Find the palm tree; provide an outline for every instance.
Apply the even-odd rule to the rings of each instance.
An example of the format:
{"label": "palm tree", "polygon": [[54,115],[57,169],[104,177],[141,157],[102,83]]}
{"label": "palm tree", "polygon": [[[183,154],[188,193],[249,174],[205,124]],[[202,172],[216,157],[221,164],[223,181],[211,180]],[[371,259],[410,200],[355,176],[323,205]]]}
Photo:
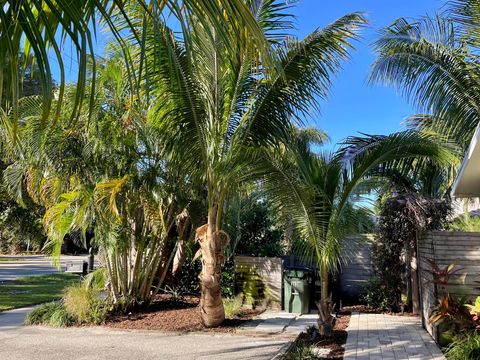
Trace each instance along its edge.
{"label": "palm tree", "polygon": [[315,31],[302,40],[284,36],[286,20],[282,13],[289,6],[275,1],[248,1],[251,10],[271,45],[271,51],[277,54],[280,71],[257,62],[258,53],[241,33],[228,44],[215,34],[208,36],[209,28],[196,21],[190,22],[193,52],[188,52],[184,44],[176,40],[166,27],[163,41],[150,47],[150,68],[154,73],[150,76],[159,86],[155,93],[156,109],[151,119],[158,127],[168,152],[181,163],[191,178],[201,182],[207,190],[208,215],[206,224],[196,229],[202,260],[200,309],[203,323],[208,327],[218,326],[225,318],[220,289],[221,266],[224,259],[223,250],[229,240],[227,234],[222,231],[222,218],[229,199],[241,184],[259,148],[278,146],[279,142],[287,137],[292,123],[297,122],[313,108],[318,108],[318,100],[326,97],[331,81],[331,76],[340,68],[340,62],[346,58],[357,28],[366,22],[361,14],[346,15],[324,28]]}
{"label": "palm tree", "polygon": [[[15,127],[18,116],[18,104],[22,80],[29,64],[37,64],[42,87],[42,94],[45,101],[43,108],[43,119],[47,120],[54,97],[52,71],[52,63],[57,63],[60,70],[59,88],[55,95],[58,99],[54,117],[59,118],[66,84],[65,77],[64,46],[71,45],[78,62],[77,94],[72,116],[76,117],[80,111],[87,79],[89,62],[93,63],[93,72],[96,73],[94,49],[94,38],[98,22],[105,24],[110,30],[123,50],[125,60],[130,61],[127,44],[122,40],[125,29],[130,32],[134,30],[124,9],[131,3],[138,4],[139,15],[146,19],[173,15],[178,21],[183,29],[187,28],[190,17],[195,16],[197,21],[214,29],[215,36],[223,39],[227,45],[232,33],[244,33],[261,54],[264,61],[274,67],[274,58],[259,26],[246,3],[242,0],[219,1],[215,0],[150,0],[81,0],[77,1],[65,0],[4,0],[0,9],[0,47],[2,51],[0,58],[0,103],[11,109]],[[124,18],[127,28],[117,26],[111,19],[118,14]],[[132,72],[126,72],[133,82],[139,82]],[[185,45],[189,49],[191,41],[187,39],[188,32],[184,32],[186,40]],[[264,1],[251,1],[261,8]],[[142,39],[135,33],[136,40],[141,45]],[[91,90],[90,105],[94,103],[93,94]],[[95,88],[95,76],[93,81],[88,85]],[[18,68],[24,69],[19,74]],[[25,58],[20,57],[24,52]]]}
{"label": "palm tree", "polygon": [[58,121],[47,128],[41,126],[41,100],[38,96],[20,99],[19,126],[16,134],[12,134],[13,119],[5,116],[0,127],[4,140],[16,136],[16,142],[6,141],[2,143],[11,164],[4,170],[4,177],[11,193],[16,194],[19,202],[28,197],[46,209],[43,221],[48,237],[46,248],[57,257],[66,234],[82,242],[88,230],[94,233],[94,245],[98,247],[105,265],[112,302],[123,311],[139,305],[148,305],[162,287],[174,257],[176,245],[190,236],[185,219],[196,195],[191,183],[175,170],[179,165],[164,158],[157,131],[147,124],[147,105],[138,99],[132,100],[132,91],[121,57],[99,61],[101,69],[98,73],[99,86],[96,91],[94,109],[85,104],[76,122],[70,119],[71,107],[75,106],[76,88],[67,87],[67,97]]}
{"label": "palm tree", "polygon": [[385,176],[393,169],[400,169],[406,171],[411,168],[412,160],[418,165],[425,161],[435,160],[445,165],[454,158],[450,148],[444,147],[433,138],[414,131],[408,131],[385,136],[375,136],[347,139],[343,147],[334,154],[316,154],[304,141],[294,142],[293,149],[279,152],[268,152],[264,162],[264,185],[266,190],[274,200],[278,212],[293,221],[297,233],[305,240],[305,254],[316,260],[319,269],[321,280],[321,298],[317,303],[319,310],[319,327],[321,335],[327,336],[331,335],[333,320],[331,313],[331,300],[328,287],[330,273],[338,269],[342,262],[348,260],[349,252],[349,245],[345,240],[347,235],[357,231],[361,212],[351,211],[355,195],[362,194],[378,184],[379,178]]}
{"label": "palm tree", "polygon": [[410,123],[427,131],[434,131],[459,144],[465,150],[480,120],[480,69],[476,50],[478,46],[479,12],[478,1],[468,0],[460,0],[450,3],[449,11],[445,16],[427,17],[411,22],[404,19],[398,19],[391,25],[383,29],[379,38],[374,45],[378,56],[371,69],[370,82],[397,86],[418,108],[421,113],[412,117]]}

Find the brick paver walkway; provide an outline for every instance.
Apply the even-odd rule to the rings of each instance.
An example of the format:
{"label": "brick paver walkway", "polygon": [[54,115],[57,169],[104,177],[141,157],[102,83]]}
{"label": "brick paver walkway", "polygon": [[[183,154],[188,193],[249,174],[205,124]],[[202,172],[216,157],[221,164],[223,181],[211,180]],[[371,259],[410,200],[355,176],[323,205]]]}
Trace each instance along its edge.
{"label": "brick paver walkway", "polygon": [[380,314],[353,313],[350,322],[348,329],[348,336],[345,351],[344,360],[418,360],[444,360],[445,358],[431,337],[422,327],[421,320],[417,317]]}

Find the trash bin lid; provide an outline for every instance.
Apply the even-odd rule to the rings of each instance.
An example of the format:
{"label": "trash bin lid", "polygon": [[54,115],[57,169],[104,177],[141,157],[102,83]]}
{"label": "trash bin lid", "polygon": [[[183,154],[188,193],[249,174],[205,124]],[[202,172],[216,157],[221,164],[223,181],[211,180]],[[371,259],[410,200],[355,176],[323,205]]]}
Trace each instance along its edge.
{"label": "trash bin lid", "polygon": [[312,269],[310,267],[302,266],[285,266],[284,269],[284,271],[291,270],[307,272],[312,272]]}
{"label": "trash bin lid", "polygon": [[312,272],[312,269],[307,267],[301,266],[290,266],[285,268],[284,267],[284,271],[285,277],[290,278],[305,278],[311,276]]}

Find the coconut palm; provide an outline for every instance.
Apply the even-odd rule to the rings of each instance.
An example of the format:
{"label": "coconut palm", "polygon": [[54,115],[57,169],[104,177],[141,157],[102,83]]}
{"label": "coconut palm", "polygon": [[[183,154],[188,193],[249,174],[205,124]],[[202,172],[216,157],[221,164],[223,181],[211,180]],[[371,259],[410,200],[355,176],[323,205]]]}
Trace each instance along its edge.
{"label": "coconut palm", "polygon": [[[82,106],[84,89],[87,83],[89,62],[93,63],[93,72],[95,73],[94,39],[98,23],[104,24],[112,33],[121,47],[126,60],[130,60],[127,45],[122,40],[125,31],[133,31],[124,8],[133,2],[138,5],[140,14],[144,19],[174,16],[184,29],[188,26],[189,17],[194,15],[199,22],[209,26],[209,33],[223,39],[227,43],[232,33],[244,33],[263,56],[264,61],[274,66],[274,61],[258,23],[243,0],[218,1],[214,0],[150,0],[81,0],[77,1],[65,0],[4,0],[0,8],[0,47],[2,51],[0,58],[0,103],[11,109],[15,127],[18,116],[18,103],[22,80],[29,64],[37,63],[45,102],[43,109],[43,119],[47,119],[54,97],[52,71],[52,63],[57,63],[60,70],[59,88],[56,94],[58,99],[54,117],[59,118],[65,86],[64,46],[71,46],[78,65],[77,94],[72,116],[77,116]],[[119,28],[112,20],[116,13],[123,16],[128,28]],[[139,82],[132,72],[126,72],[133,82]],[[254,1],[258,7],[263,6],[263,1]],[[95,88],[95,80],[87,84]],[[138,43],[143,42],[136,33]],[[26,55],[23,62],[21,56],[22,52]],[[92,106],[94,99],[90,97],[89,101]],[[23,70],[18,73],[19,65]],[[186,41],[187,48],[191,41]]]}
{"label": "coconut palm", "polygon": [[409,123],[426,130],[433,130],[454,141],[466,149],[480,119],[480,69],[475,49],[478,45],[479,13],[478,0],[461,0],[450,3],[451,7],[445,16],[427,17],[411,22],[400,18],[382,31],[374,46],[378,56],[372,67],[370,81],[398,87],[417,107],[421,114],[412,117]]}
{"label": "coconut palm", "polygon": [[[346,58],[357,28],[366,22],[360,14],[346,15],[322,29],[318,29],[302,40],[283,36],[285,19],[282,13],[289,6],[282,2],[270,1],[246,1],[278,57],[281,71],[277,71],[256,61],[258,57],[249,40],[241,34],[227,45],[221,37],[207,35],[208,29],[201,23],[194,21],[190,22],[193,53],[187,52],[183,43],[176,40],[166,28],[164,42],[156,44],[156,48],[151,47],[150,67],[155,73],[149,77],[160,85],[155,93],[156,109],[151,119],[164,135],[166,150],[183,165],[192,178],[204,184],[207,191],[207,223],[197,229],[197,239],[200,245],[199,255],[202,259],[200,310],[203,324],[208,327],[218,326],[225,318],[221,294],[220,276],[224,249],[229,240],[222,228],[222,218],[229,199],[241,184],[258,148],[275,146],[288,135],[291,124],[309,113],[311,108],[317,108],[319,99],[325,98],[331,83],[331,76],[340,68],[340,62]],[[159,56],[166,53],[169,57]]]}
{"label": "coconut palm", "polygon": [[338,269],[342,262],[348,260],[349,246],[346,236],[358,231],[358,223],[362,213],[353,211],[352,205],[357,195],[365,192],[378,184],[379,178],[386,176],[393,169],[399,169],[403,172],[408,172],[412,163],[420,165],[424,161],[437,161],[443,165],[454,159],[454,154],[448,146],[444,147],[433,138],[414,131],[408,131],[385,136],[374,136],[348,139],[340,150],[332,154],[320,154],[313,152],[304,141],[294,142],[293,149],[267,153],[264,163],[264,185],[279,212],[292,221],[299,236],[305,240],[305,254],[314,259],[319,268],[321,280],[321,299],[317,302],[320,317],[319,322],[320,334],[327,336],[331,335],[333,321],[331,303],[328,286],[330,273]]}

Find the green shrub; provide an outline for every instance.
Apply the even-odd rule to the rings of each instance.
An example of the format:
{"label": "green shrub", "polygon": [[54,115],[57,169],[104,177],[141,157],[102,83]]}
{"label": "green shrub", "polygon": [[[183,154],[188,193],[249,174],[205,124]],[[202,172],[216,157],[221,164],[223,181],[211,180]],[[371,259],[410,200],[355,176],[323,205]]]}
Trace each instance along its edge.
{"label": "green shrub", "polygon": [[75,322],[75,320],[72,315],[69,314],[65,309],[63,305],[61,307],[56,310],[52,313],[48,322],[48,325],[56,327],[63,327],[72,326]]}
{"label": "green shrub", "polygon": [[107,281],[107,276],[106,269],[104,268],[99,268],[85,276],[83,282],[86,287],[101,291],[101,290],[105,289]]}
{"label": "green shrub", "polygon": [[457,337],[453,342],[447,349],[446,354],[447,359],[452,360],[473,360],[480,359],[480,335],[476,334],[472,334],[464,337]]}
{"label": "green shrub", "polygon": [[317,356],[316,355],[310,345],[297,345],[295,344],[289,351],[284,359],[289,360],[319,360],[324,359]]}
{"label": "green shrub", "polygon": [[385,310],[392,310],[392,308],[395,308],[397,290],[383,284],[382,280],[376,277],[368,281],[366,286],[364,294],[360,297],[361,302],[365,304],[368,308],[372,309]]}
{"label": "green shrub", "polygon": [[240,314],[242,305],[242,299],[239,297],[234,297],[236,298],[231,298],[223,299],[223,303],[226,317],[233,317],[239,314]]}
{"label": "green shrub", "polygon": [[480,232],[480,217],[471,215],[467,213],[459,216],[452,221],[448,226],[448,230],[453,231],[476,232]]}
{"label": "green shrub", "polygon": [[63,308],[61,303],[54,302],[50,302],[52,303],[47,303],[39,306],[32,311],[28,314],[25,320],[25,325],[49,325],[52,315],[57,311]]}
{"label": "green shrub", "polygon": [[222,289],[221,287],[222,297],[229,298],[233,297],[235,294],[235,267],[233,261],[229,261],[224,264],[222,269],[221,278]]}
{"label": "green shrub", "polygon": [[66,289],[63,300],[66,311],[74,317],[77,323],[83,324],[84,323],[93,323],[98,324],[104,322],[108,313],[108,310],[104,302],[98,298],[99,291],[86,286],[82,283],[80,284],[76,284],[71,286]]}

